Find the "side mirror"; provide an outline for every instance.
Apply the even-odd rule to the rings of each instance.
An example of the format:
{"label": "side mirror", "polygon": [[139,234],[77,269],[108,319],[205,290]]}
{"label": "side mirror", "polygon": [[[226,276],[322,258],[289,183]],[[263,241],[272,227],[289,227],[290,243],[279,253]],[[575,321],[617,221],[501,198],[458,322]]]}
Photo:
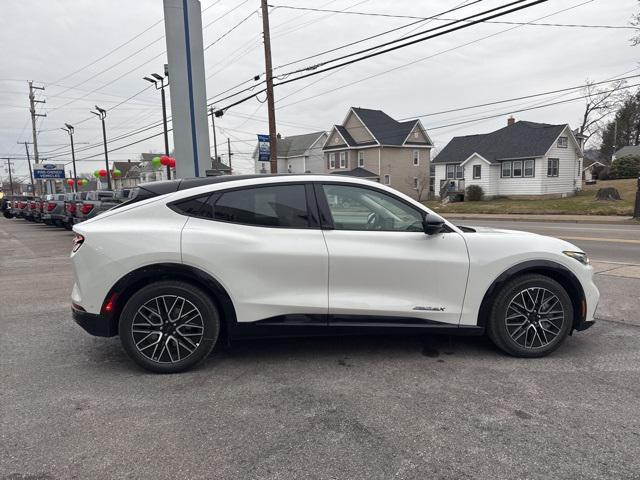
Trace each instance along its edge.
{"label": "side mirror", "polygon": [[423,225],[424,233],[428,235],[434,235],[440,233],[444,230],[445,225],[444,220],[439,217],[432,215],[425,214],[423,218]]}

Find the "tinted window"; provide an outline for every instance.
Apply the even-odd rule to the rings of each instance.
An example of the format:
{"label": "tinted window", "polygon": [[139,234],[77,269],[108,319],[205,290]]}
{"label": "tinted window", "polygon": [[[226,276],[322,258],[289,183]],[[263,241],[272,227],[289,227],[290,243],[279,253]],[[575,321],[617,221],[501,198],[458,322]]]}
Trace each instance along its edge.
{"label": "tinted window", "polygon": [[203,208],[209,198],[209,194],[208,194],[192,198],[178,202],[173,205],[173,209],[183,214],[191,216],[202,216],[211,217],[207,213],[203,212]]}
{"label": "tinted window", "polygon": [[212,196],[214,219],[229,222],[261,226],[296,228],[308,228],[309,220],[306,200],[305,189],[304,185],[278,185],[243,189],[225,192]]}
{"label": "tinted window", "polygon": [[323,187],[333,219],[335,230],[362,230],[423,232],[422,213],[410,206],[388,194],[367,188],[341,185],[324,185]]}

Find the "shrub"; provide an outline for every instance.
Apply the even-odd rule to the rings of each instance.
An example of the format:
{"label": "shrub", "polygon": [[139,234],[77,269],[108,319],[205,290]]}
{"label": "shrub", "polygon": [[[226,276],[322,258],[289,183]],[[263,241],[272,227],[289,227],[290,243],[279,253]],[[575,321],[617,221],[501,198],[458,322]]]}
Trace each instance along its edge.
{"label": "shrub", "polygon": [[640,176],[640,157],[633,157],[629,156],[618,159],[613,162],[610,171],[610,177],[621,179],[628,178],[636,178]]}
{"label": "shrub", "polygon": [[482,187],[478,185],[471,185],[466,188],[466,192],[465,199],[467,201],[479,201],[483,199],[484,193]]}

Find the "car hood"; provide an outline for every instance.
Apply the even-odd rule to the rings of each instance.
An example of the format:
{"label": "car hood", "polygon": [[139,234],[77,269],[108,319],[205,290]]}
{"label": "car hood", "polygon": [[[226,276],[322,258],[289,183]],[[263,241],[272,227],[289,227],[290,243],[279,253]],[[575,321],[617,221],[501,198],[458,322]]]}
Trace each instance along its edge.
{"label": "car hood", "polygon": [[463,233],[471,235],[476,234],[500,234],[521,235],[532,236],[539,235],[534,233],[516,230],[502,229],[494,228],[490,227],[472,226],[459,226]]}

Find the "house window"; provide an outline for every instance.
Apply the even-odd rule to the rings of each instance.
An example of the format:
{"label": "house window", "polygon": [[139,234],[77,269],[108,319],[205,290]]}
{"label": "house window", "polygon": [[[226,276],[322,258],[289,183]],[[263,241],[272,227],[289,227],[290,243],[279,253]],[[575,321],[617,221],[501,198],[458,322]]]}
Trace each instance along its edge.
{"label": "house window", "polygon": [[418,139],[419,137],[419,133],[418,131],[414,131],[413,135],[415,139]]}
{"label": "house window", "polygon": [[419,187],[419,181],[417,177],[414,177],[413,181],[414,187],[414,189],[418,189]]}
{"label": "house window", "polygon": [[291,173],[292,171],[292,164],[288,164],[288,172]]}
{"label": "house window", "polygon": [[385,176],[384,174],[384,184],[386,185],[390,185],[390,175],[386,174]]}
{"label": "house window", "polygon": [[519,161],[513,161],[512,174],[513,177],[522,177],[522,161],[518,160]]}
{"label": "house window", "polygon": [[462,166],[453,164],[448,164],[446,167],[446,178],[449,179],[463,179],[464,177],[464,169]]}
{"label": "house window", "polygon": [[335,153],[330,153],[329,156],[329,168],[331,169],[335,169]]}
{"label": "house window", "polygon": [[346,168],[346,152],[340,152],[340,168]]}
{"label": "house window", "polygon": [[337,144],[339,143],[339,138],[336,136],[334,139],[334,143]]}
{"label": "house window", "polygon": [[358,154],[358,167],[364,167],[364,153],[363,151],[359,151]]}
{"label": "house window", "polygon": [[434,188],[435,182],[435,171],[436,169],[434,164],[430,164],[429,174],[430,178],[429,189],[430,193],[435,191],[435,186]]}
{"label": "house window", "polygon": [[525,160],[524,163],[524,177],[534,177],[535,165],[535,160],[531,159],[529,160]]}
{"label": "house window", "polygon": [[419,166],[420,160],[420,151],[418,150],[413,150],[413,165],[415,166]]}
{"label": "house window", "polygon": [[557,158],[549,158],[548,161],[547,176],[550,177],[557,177],[559,174],[559,159]]}
{"label": "house window", "polygon": [[568,137],[562,136],[558,138],[557,145],[558,148],[568,148]]}
{"label": "house window", "polygon": [[512,174],[512,162],[508,161],[504,161],[506,162],[502,162],[502,166],[501,175],[504,178],[510,178]]}
{"label": "house window", "polygon": [[481,169],[482,165],[474,165],[473,168],[473,179],[480,179],[481,177]]}

